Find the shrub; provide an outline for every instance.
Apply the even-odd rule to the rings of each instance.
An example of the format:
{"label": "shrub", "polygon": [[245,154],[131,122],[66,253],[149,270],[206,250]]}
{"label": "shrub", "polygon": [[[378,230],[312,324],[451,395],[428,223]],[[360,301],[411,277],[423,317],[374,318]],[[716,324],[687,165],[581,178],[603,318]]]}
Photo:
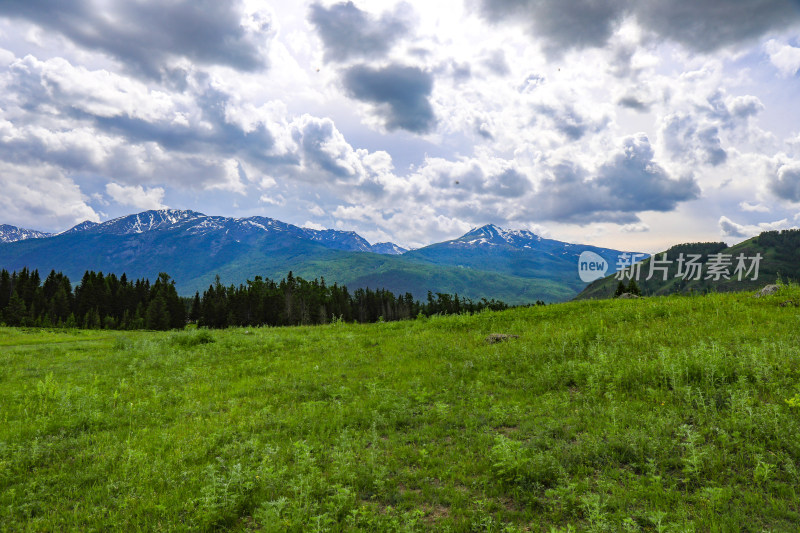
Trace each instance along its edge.
{"label": "shrub", "polygon": [[184,332],[173,335],[170,340],[170,344],[184,348],[189,348],[200,345],[216,342],[213,336],[208,330],[202,329],[194,332]]}

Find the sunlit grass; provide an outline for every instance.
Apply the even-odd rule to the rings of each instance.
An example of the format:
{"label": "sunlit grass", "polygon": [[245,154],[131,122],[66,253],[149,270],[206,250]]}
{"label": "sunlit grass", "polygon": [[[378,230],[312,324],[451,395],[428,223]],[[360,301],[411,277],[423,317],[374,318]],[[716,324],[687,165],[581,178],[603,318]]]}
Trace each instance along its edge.
{"label": "sunlit grass", "polygon": [[[374,530],[533,531],[568,530],[621,531],[754,530],[795,531],[800,520],[800,309],[800,289],[786,286],[777,295],[755,300],[751,293],[613,301],[593,301],[384,324],[172,332],[53,331],[0,329],[0,526],[3,530],[146,529]],[[494,345],[484,342],[489,333],[508,333],[520,336]]]}

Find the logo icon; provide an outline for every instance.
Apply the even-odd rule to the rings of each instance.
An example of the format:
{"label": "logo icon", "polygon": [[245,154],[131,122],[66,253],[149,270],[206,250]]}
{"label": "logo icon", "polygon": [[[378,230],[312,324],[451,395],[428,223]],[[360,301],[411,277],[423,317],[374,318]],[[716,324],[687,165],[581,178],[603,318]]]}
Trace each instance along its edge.
{"label": "logo icon", "polygon": [[605,275],[608,270],[608,263],[602,256],[590,251],[583,251],[579,257],[578,264],[578,272],[580,279],[584,282],[589,283],[605,276]]}

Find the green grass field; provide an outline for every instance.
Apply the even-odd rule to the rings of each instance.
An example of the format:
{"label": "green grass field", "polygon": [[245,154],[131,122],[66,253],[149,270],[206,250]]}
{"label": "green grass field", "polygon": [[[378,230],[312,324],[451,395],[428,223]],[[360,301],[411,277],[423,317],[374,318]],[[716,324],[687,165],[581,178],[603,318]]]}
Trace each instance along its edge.
{"label": "green grass field", "polygon": [[[750,293],[571,303],[397,323],[216,331],[134,332],[0,329],[0,529],[7,531],[122,530],[407,531],[797,531],[800,523],[800,308],[800,287],[784,287],[777,295],[755,300]],[[520,337],[493,345],[484,342],[489,333],[511,333]]]}

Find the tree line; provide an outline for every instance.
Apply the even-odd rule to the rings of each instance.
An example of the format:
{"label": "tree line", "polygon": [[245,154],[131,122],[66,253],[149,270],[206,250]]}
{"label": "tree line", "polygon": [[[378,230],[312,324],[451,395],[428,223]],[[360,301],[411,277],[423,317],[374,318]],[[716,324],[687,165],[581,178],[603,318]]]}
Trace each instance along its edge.
{"label": "tree line", "polygon": [[161,273],[152,285],[147,279],[128,280],[126,275],[105,274],[87,271],[75,289],[66,275],[52,271],[42,283],[38,270],[23,269],[19,272],[0,271],[0,318],[6,325],[15,326],[58,327],[94,329],[145,329],[162,330],[185,327],[186,321],[186,306],[184,300],[180,298],[169,275]]}
{"label": "tree line", "polygon": [[398,295],[383,289],[376,290],[360,288],[351,293],[346,286],[336,284],[328,285],[324,279],[305,280],[290,273],[279,282],[257,276],[238,286],[223,286],[218,277],[203,294],[196,293],[189,308],[189,318],[200,326],[219,328],[231,326],[261,326],[316,325],[338,321],[367,323],[410,319],[422,315],[472,313],[487,309],[500,310],[509,307],[501,301],[483,299],[477,302],[454,295],[428,292],[426,302],[415,300],[411,294]]}
{"label": "tree line", "polygon": [[192,322],[202,327],[310,325],[341,321],[362,323],[401,320],[437,314],[475,313],[484,309],[500,310],[509,307],[501,301],[483,299],[477,302],[454,295],[428,292],[426,301],[414,300],[411,294],[397,295],[387,290],[357,289],[351,293],[346,287],[337,284],[327,285],[324,279],[309,281],[289,273],[287,277],[278,282],[258,276],[238,286],[224,286],[218,277],[201,295],[198,291],[193,298],[180,298],[169,274],[161,273],[153,284],[147,279],[129,280],[125,274],[119,276],[88,271],[75,288],[65,274],[52,271],[43,282],[38,271],[25,268],[18,272],[0,271],[0,322],[10,326],[56,327],[96,329],[155,330],[179,329]]}

